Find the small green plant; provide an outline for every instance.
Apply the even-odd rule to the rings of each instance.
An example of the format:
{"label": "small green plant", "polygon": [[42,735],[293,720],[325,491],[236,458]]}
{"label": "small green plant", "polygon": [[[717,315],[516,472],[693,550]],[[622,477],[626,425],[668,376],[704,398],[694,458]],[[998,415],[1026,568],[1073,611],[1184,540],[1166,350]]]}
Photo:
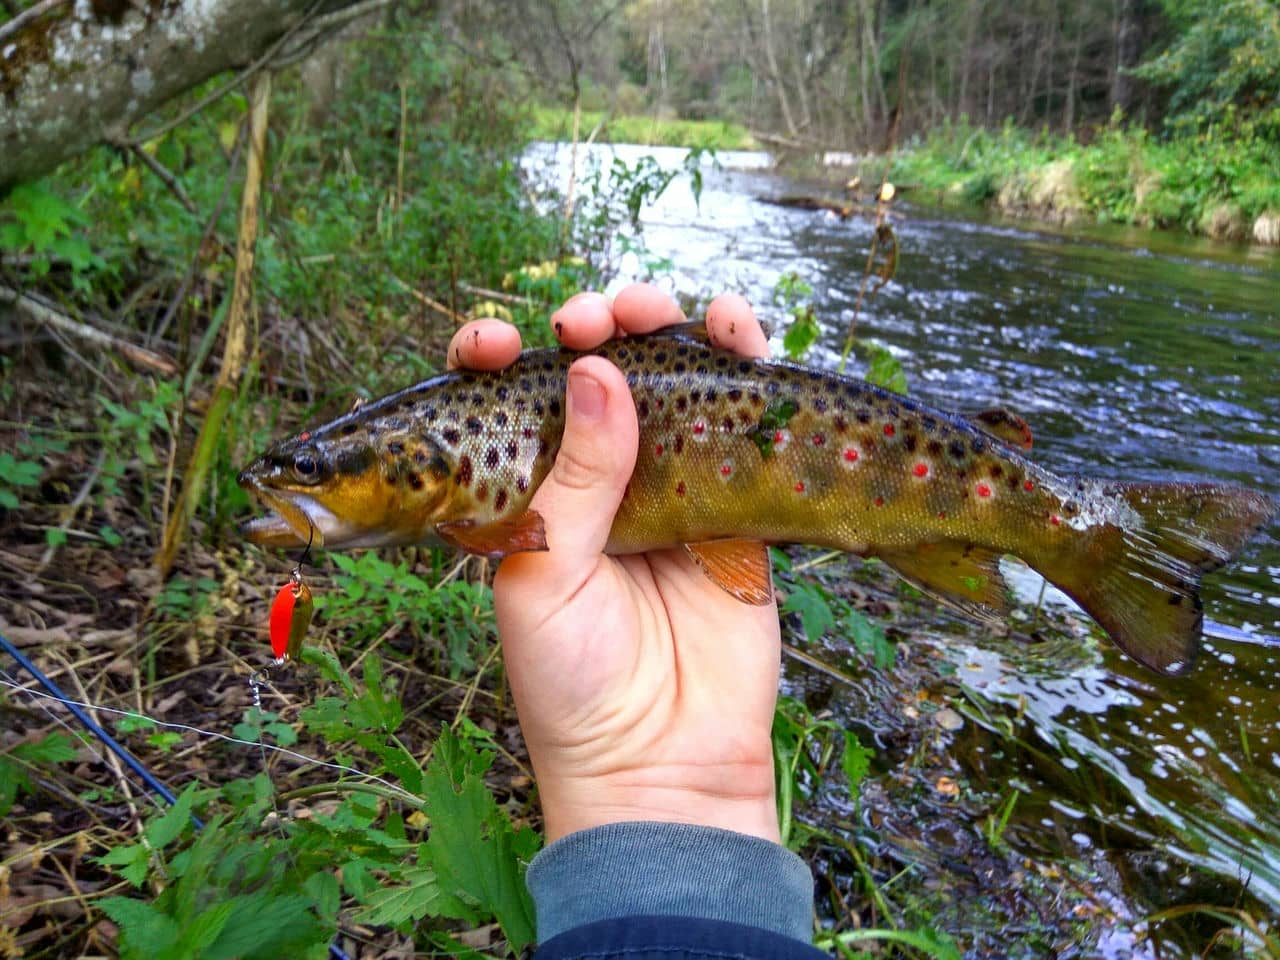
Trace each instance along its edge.
{"label": "small green plant", "polygon": [[856,797],[859,786],[868,769],[872,752],[861,744],[855,734],[845,729],[832,719],[815,716],[800,700],[780,696],[775,713],[772,734],[781,843],[792,849],[799,849],[808,841],[809,834],[799,827],[794,815],[797,802],[812,800],[834,768],[843,770],[850,795]]}
{"label": "small green plant", "polygon": [[784,273],[775,285],[773,292],[773,303],[787,311],[791,318],[784,337],[783,345],[788,357],[794,361],[802,360],[816,341],[821,331],[811,301],[813,289],[796,271]]}
{"label": "small green plant", "polygon": [[798,614],[806,639],[811,643],[816,643],[834,630],[838,630],[851,641],[858,653],[871,656],[879,669],[886,669],[894,663],[895,650],[880,627],[844,599],[836,596],[819,582],[792,574],[790,561],[781,551],[773,550],[773,558],[779,581],[787,595],[779,612]]}
{"label": "small green plant", "polygon": [[18,744],[0,755],[0,816],[8,815],[19,793],[34,793],[35,787],[29,776],[34,772],[70,762],[77,758],[76,741],[63,732],[52,732],[38,739]]}
{"label": "small green plant", "polygon": [[68,203],[40,182],[17,185],[0,204],[0,252],[29,257],[29,269],[36,278],[46,276],[55,261],[65,262],[70,268],[73,285],[83,293],[89,290],[89,272],[105,265],[101,257],[94,253],[82,231],[89,225],[90,219],[82,210]]}
{"label": "small green plant", "polygon": [[21,459],[4,450],[0,455],[0,508],[11,510],[15,510],[20,506],[19,491],[38,485],[43,473],[42,465],[38,461]]}
{"label": "small green plant", "polygon": [[492,592],[487,585],[457,579],[434,585],[411,572],[406,562],[390,563],[372,551],[358,556],[332,554],[332,560],[341,572],[334,576],[335,588],[316,596],[316,614],[325,616],[330,624],[345,629],[352,643],[367,642],[382,633],[391,624],[402,620],[418,628],[427,628],[442,641],[451,676],[476,669],[475,648],[491,637],[493,621]]}

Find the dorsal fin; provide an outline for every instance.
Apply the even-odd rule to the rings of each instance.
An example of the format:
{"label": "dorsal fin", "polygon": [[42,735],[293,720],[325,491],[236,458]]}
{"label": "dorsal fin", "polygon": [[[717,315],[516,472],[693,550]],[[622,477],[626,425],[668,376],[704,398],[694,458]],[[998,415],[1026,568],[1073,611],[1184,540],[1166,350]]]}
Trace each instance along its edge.
{"label": "dorsal fin", "polygon": [[702,344],[713,345],[704,321],[686,321],[685,322],[661,327],[646,333],[629,335],[635,338],[667,338],[691,340]]}
{"label": "dorsal fin", "polygon": [[1006,410],[1000,409],[992,409],[964,416],[975,427],[1004,444],[1019,450],[1031,450],[1033,443],[1032,430],[1023,418]]}

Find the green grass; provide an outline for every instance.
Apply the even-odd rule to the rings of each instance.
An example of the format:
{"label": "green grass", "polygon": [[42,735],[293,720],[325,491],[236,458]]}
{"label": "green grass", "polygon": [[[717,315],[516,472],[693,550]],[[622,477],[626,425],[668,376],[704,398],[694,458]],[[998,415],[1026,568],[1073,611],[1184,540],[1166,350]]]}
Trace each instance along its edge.
{"label": "green grass", "polygon": [[[643,115],[611,115],[601,111],[581,111],[579,139],[585,139],[603,122],[603,126],[595,140],[606,142],[732,150],[758,149],[758,144],[744,127],[727,121],[666,119]],[[555,107],[537,107],[532,112],[528,133],[534,140],[571,141],[573,134],[573,114],[571,110]]]}
{"label": "green grass", "polygon": [[899,182],[915,184],[945,202],[988,204],[1004,211],[1063,221],[1088,220],[1204,234],[1224,239],[1246,239],[1257,217],[1280,215],[1280,183],[1275,158],[1278,147],[1247,125],[1162,138],[1118,122],[1100,129],[1088,145],[1047,132],[1030,132],[1009,124],[995,131],[971,127],[966,123],[944,125],[897,154],[892,175]]}

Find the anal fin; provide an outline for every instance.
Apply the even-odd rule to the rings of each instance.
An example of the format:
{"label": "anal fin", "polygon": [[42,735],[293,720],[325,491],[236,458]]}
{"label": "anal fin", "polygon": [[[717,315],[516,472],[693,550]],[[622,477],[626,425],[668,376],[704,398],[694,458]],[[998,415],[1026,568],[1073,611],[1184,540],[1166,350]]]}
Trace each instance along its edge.
{"label": "anal fin", "polygon": [[497,559],[513,553],[546,551],[548,549],[543,518],[537,511],[527,510],[518,516],[500,519],[489,523],[478,523],[473,520],[449,521],[437,524],[435,529],[438,536],[447,543],[465,552]]}
{"label": "anal fin", "polygon": [[770,603],[773,598],[770,561],[766,545],[759,540],[743,539],[730,539],[704,542],[684,545],[688,552],[712,581],[741,602],[759,606]]}
{"label": "anal fin", "polygon": [[906,579],[940,600],[970,617],[986,623],[998,622],[1011,611],[1007,588],[999,568],[999,553],[959,540],[947,540],[921,544],[909,551],[878,551],[879,557]]}

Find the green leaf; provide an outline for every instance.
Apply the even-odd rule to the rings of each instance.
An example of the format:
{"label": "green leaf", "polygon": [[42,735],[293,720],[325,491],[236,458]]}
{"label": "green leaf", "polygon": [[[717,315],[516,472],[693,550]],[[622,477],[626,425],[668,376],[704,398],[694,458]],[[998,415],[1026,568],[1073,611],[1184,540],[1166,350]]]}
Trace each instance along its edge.
{"label": "green leaf", "polygon": [[464,746],[446,726],[440,737],[425,777],[425,793],[433,827],[427,841],[433,863],[444,889],[462,891],[495,916],[514,951],[520,952],[535,939],[533,905],[526,888],[517,852],[530,851],[532,842],[527,829],[518,836],[477,773],[487,765],[486,760]]}
{"label": "green leaf", "polygon": [[783,345],[788,357],[797,361],[803,358],[819,337],[820,330],[815,315],[811,309],[806,308],[798,312],[784,335]]}
{"label": "green leaf", "polygon": [[67,542],[68,536],[66,530],[56,527],[48,527],[45,531],[45,540],[49,546],[59,546],[63,545]]}
{"label": "green leaf", "polygon": [[841,760],[842,767],[847,778],[849,791],[855,790],[867,774],[873,751],[863,746],[857,736],[852,732],[844,731],[844,748]]}
{"label": "green leaf", "polygon": [[899,394],[906,394],[908,387],[905,373],[899,360],[886,348],[877,344],[867,344],[870,361],[865,379],[869,382]]}
{"label": "green leaf", "polygon": [[829,601],[818,586],[798,582],[787,598],[781,609],[785,613],[799,613],[807,640],[815,643],[835,625],[836,620]]}
{"label": "green leaf", "polygon": [[146,878],[150,861],[150,852],[143,844],[129,844],[113,848],[104,855],[95,859],[103,865],[117,868],[116,872],[136,888],[141,886]]}
{"label": "green leaf", "polygon": [[202,953],[202,960],[237,960],[241,958],[272,958],[289,956],[291,950],[315,942],[323,942],[331,936],[332,930],[319,922],[310,911],[310,901],[304,896],[272,894],[234,896],[228,903],[233,908],[217,940]]}
{"label": "green leaf", "polygon": [[140,957],[148,959],[173,955],[169,951],[177,944],[180,932],[177,922],[153,904],[145,901],[123,897],[109,897],[98,902],[97,906],[121,928],[123,939],[121,953],[122,958]]}
{"label": "green leaf", "polygon": [[178,797],[176,802],[164,813],[148,822],[144,834],[154,850],[162,850],[181,835],[186,826],[192,826],[191,813],[197,787],[193,783]]}
{"label": "green leaf", "polygon": [[71,761],[77,759],[77,743],[71,736],[60,732],[53,732],[36,741],[19,745],[12,750],[12,756],[34,764],[53,764]]}
{"label": "green leaf", "polygon": [[429,864],[420,864],[404,870],[405,884],[391,886],[384,884],[376,888],[364,901],[364,908],[355,914],[355,922],[395,926],[410,920],[419,920],[425,917],[445,917],[474,922],[474,912],[453,894],[441,889],[435,870]]}

